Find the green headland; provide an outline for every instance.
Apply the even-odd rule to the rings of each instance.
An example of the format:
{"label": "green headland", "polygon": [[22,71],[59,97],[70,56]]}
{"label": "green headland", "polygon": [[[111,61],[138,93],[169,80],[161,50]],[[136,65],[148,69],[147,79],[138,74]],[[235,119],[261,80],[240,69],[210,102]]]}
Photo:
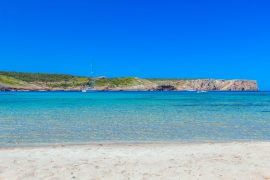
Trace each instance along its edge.
{"label": "green headland", "polygon": [[[5,91],[39,91],[62,90],[70,91],[73,90],[80,90],[93,86],[92,88],[99,90],[258,90],[258,86],[256,81],[252,80],[226,80],[204,79],[173,78],[147,78],[127,77],[107,78],[103,76],[97,77],[78,76],[66,74],[59,74],[37,73],[18,72],[14,72],[0,71],[0,90]],[[90,84],[94,81],[94,85]]]}

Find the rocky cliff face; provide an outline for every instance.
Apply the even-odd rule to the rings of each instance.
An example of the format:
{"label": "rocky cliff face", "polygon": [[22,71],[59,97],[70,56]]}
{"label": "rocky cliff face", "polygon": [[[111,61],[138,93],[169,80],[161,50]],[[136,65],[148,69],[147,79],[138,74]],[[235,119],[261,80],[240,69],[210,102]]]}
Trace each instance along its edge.
{"label": "rocky cliff face", "polygon": [[138,79],[138,81],[132,85],[126,86],[111,87],[107,86],[96,87],[96,89],[101,90],[155,90],[159,91],[166,90],[170,91],[171,90],[204,90],[209,91],[213,90],[220,91],[256,91],[258,90],[258,86],[257,81],[251,80],[221,80],[207,79],[185,80],[163,80],[153,81],[142,79]]}
{"label": "rocky cliff face", "polygon": [[205,90],[209,91],[210,90],[229,91],[256,91],[258,90],[258,86],[257,81],[249,80],[223,80],[205,79],[199,79],[195,80],[186,80],[166,81],[159,81],[155,83],[159,86],[169,85],[175,87],[176,90]]}

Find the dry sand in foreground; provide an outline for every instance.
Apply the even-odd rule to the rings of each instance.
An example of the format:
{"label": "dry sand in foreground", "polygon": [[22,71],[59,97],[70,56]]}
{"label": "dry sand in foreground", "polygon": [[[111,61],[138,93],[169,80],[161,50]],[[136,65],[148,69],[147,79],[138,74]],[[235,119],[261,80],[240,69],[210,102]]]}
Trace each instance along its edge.
{"label": "dry sand in foreground", "polygon": [[246,142],[241,143],[216,143],[194,144],[125,144],[84,145],[37,147],[14,148],[0,149],[0,179],[69,179],[156,179],[215,179],[270,179],[270,142]]}

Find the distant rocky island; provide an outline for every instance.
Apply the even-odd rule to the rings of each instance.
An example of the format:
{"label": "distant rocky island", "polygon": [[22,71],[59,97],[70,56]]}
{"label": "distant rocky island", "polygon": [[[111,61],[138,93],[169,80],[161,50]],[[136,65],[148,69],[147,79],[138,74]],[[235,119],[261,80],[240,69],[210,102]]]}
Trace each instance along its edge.
{"label": "distant rocky island", "polygon": [[17,72],[12,72],[0,71],[0,91],[56,91],[60,90],[69,91],[78,91],[86,88],[90,86],[91,82],[95,81],[94,86],[92,83],[93,88],[97,90],[112,91],[138,90],[149,91],[170,91],[177,90],[181,91],[190,90],[208,91],[212,90],[221,91],[258,91],[258,85],[256,80],[228,80],[206,79],[185,79],[177,78],[173,79],[151,78],[123,77],[116,78],[96,77],[87,77],[64,74],[31,73]]}

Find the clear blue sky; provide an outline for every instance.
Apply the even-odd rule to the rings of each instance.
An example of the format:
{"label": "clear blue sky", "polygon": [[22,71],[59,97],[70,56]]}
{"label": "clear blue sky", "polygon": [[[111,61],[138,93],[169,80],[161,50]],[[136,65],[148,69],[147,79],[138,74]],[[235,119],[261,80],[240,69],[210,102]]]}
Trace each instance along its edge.
{"label": "clear blue sky", "polygon": [[226,0],[162,0],[122,0],[39,0],[0,0],[0,70],[34,72],[43,72],[66,73],[81,75],[90,75],[90,63],[94,64],[95,75],[103,75],[111,77],[118,76],[161,77],[208,78],[241,79],[258,79],[261,89],[270,89],[270,1]]}

